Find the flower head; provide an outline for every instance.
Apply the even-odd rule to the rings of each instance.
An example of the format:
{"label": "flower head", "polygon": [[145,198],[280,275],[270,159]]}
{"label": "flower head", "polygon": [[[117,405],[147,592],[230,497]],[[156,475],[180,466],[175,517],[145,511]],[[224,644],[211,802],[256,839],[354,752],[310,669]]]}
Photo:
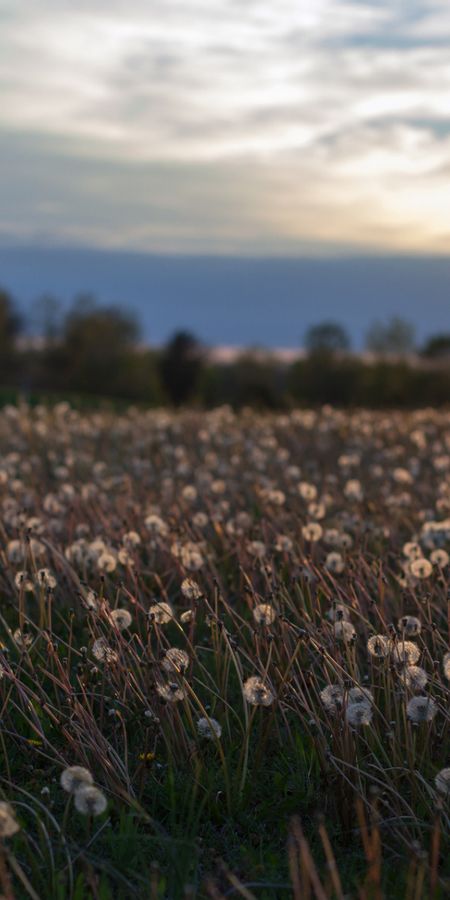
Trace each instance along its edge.
{"label": "flower head", "polygon": [[273,693],[261,678],[257,676],[252,676],[243,684],[243,691],[245,699],[249,704],[257,706],[270,706],[273,702],[275,698]]}
{"label": "flower head", "polygon": [[104,794],[96,787],[92,785],[87,785],[79,788],[75,794],[75,806],[77,811],[85,815],[96,816],[100,815],[106,810],[107,804],[107,800]]}
{"label": "flower head", "polygon": [[74,794],[82,787],[93,785],[93,777],[90,771],[84,767],[75,765],[64,769],[60,777],[60,782],[62,789],[69,793]]}

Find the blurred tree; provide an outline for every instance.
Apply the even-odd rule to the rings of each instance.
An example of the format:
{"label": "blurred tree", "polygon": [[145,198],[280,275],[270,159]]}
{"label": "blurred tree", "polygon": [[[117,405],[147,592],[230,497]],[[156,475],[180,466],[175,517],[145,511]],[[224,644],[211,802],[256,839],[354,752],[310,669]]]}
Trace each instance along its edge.
{"label": "blurred tree", "polygon": [[34,321],[38,332],[44,339],[46,343],[51,343],[57,339],[61,332],[62,326],[62,305],[60,300],[49,294],[45,294],[38,298],[35,304],[35,312]]}
{"label": "blurred tree", "polygon": [[450,359],[450,334],[440,334],[431,336],[426,342],[421,352],[424,357],[431,359],[441,360],[442,359]]}
{"label": "blurred tree", "polygon": [[163,386],[171,402],[175,405],[181,405],[191,399],[197,387],[204,364],[204,356],[202,348],[196,337],[189,332],[181,330],[175,333],[162,352],[160,359],[160,374]]}
{"label": "blurred tree", "polygon": [[394,316],[388,322],[384,323],[378,321],[373,323],[369,329],[366,336],[366,346],[369,351],[379,355],[388,354],[404,355],[410,353],[414,350],[415,329],[413,325],[407,321],[399,317]]}
{"label": "blurred tree", "polygon": [[110,394],[115,392],[119,383],[123,378],[127,355],[136,343],[139,335],[139,328],[134,318],[116,307],[98,307],[94,298],[88,294],[76,298],[63,323],[61,339],[58,350],[62,363],[62,369],[65,373],[68,387],[76,390]]}
{"label": "blurred tree", "polygon": [[9,381],[15,369],[16,357],[16,340],[22,325],[21,319],[16,310],[13,298],[7,290],[0,287],[0,374],[2,379]]}
{"label": "blurred tree", "polygon": [[344,328],[338,323],[330,321],[312,326],[307,330],[305,337],[305,346],[310,354],[322,353],[333,354],[337,352],[344,352],[350,349],[351,343],[348,335]]}

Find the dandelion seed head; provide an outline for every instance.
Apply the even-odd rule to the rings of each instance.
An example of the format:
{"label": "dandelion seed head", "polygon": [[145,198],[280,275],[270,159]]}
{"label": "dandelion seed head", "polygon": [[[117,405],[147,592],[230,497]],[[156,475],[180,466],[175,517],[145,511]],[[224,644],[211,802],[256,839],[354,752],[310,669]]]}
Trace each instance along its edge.
{"label": "dandelion seed head", "polygon": [[93,783],[93,777],[90,771],[85,767],[74,765],[63,770],[60,777],[60,783],[63,790],[74,795],[81,787],[92,785]]}
{"label": "dandelion seed head", "polygon": [[100,815],[107,809],[107,800],[104,794],[96,787],[92,785],[80,787],[76,792],[74,802],[77,811],[84,815],[94,816],[95,817]]}
{"label": "dandelion seed head", "polygon": [[271,690],[259,676],[252,676],[243,684],[243,691],[245,699],[249,704],[257,706],[259,705],[267,707],[273,703],[275,698],[273,693]]}
{"label": "dandelion seed head", "polygon": [[276,617],[276,613],[273,607],[269,604],[263,604],[258,604],[253,610],[253,615],[255,622],[259,625],[270,626],[274,622]]}
{"label": "dandelion seed head", "polygon": [[197,722],[197,730],[200,737],[211,740],[220,739],[222,732],[222,727],[216,719],[212,718],[200,717]]}

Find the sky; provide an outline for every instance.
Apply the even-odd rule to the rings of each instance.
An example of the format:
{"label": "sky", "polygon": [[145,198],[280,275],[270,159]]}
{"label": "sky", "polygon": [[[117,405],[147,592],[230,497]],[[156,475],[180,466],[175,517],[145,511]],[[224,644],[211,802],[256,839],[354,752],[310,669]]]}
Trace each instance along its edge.
{"label": "sky", "polygon": [[[54,278],[51,250],[80,249],[110,254],[132,267],[132,254],[180,258],[348,260],[369,257],[378,261],[381,274],[387,257],[423,260],[425,273],[430,259],[447,257],[450,250],[450,3],[446,0],[110,0],[0,0],[0,249],[46,250],[23,290],[24,300],[49,288],[65,290],[76,280],[76,271],[62,281]],[[20,283],[8,258],[0,277],[15,290]],[[395,292],[389,301],[389,311],[397,313]],[[96,286],[108,288],[107,270]]]}

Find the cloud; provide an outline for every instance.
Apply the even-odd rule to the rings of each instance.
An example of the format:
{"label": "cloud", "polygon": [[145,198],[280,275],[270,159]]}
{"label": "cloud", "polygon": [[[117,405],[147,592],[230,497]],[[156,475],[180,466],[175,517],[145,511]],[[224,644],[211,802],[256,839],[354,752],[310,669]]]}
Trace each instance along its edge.
{"label": "cloud", "polygon": [[0,127],[4,135],[2,190],[10,205],[0,227],[4,235],[46,240],[89,241],[97,245],[194,252],[299,252],[306,246],[325,253],[332,247],[446,252],[449,234],[447,177],[450,155],[448,128],[450,14],[446,3],[395,0],[364,2],[337,0],[252,0],[244,4],[235,0],[145,0],[79,2],[4,0],[0,36]]}

